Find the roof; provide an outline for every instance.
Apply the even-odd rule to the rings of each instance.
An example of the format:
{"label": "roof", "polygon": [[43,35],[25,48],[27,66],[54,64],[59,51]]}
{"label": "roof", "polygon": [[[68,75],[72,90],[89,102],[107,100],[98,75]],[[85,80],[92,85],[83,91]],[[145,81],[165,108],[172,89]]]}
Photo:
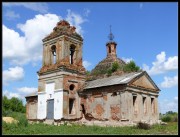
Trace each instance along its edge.
{"label": "roof", "polygon": [[144,72],[132,72],[134,73],[130,73],[119,76],[113,76],[106,78],[99,79],[91,81],[89,81],[87,82],[85,88],[83,89],[89,89],[99,87],[114,85],[119,84],[126,84],[136,77],[142,74]]}
{"label": "roof", "polygon": [[59,21],[55,27],[54,26],[53,32],[52,32],[48,35],[42,40],[44,42],[54,38],[60,36],[64,35],[72,37],[81,41],[83,40],[82,36],[75,31],[76,28],[74,26],[70,26],[70,25],[67,21],[63,20],[61,21]]}
{"label": "roof", "polygon": [[30,94],[25,96],[25,98],[35,96],[37,96],[37,92],[34,92]]}

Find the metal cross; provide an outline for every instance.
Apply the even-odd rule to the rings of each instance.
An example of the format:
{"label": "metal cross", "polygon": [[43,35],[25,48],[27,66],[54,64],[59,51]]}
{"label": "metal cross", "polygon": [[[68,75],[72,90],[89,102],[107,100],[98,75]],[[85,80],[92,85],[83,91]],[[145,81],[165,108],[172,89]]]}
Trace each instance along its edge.
{"label": "metal cross", "polygon": [[111,42],[114,38],[114,37],[111,31],[111,24],[110,27],[110,33],[108,37]]}

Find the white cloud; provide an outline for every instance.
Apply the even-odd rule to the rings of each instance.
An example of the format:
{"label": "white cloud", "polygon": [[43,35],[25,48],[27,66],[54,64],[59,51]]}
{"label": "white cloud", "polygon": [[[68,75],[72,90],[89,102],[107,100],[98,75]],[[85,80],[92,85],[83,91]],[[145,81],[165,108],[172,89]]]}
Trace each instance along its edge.
{"label": "white cloud", "polygon": [[90,10],[86,8],[85,10],[84,8],[84,14],[87,18],[88,17],[91,11]]}
{"label": "white cloud", "polygon": [[12,64],[21,65],[31,62],[33,63],[42,59],[42,39],[53,30],[53,28],[60,19],[61,18],[54,14],[46,14],[44,15],[37,15],[32,19],[27,20],[25,24],[18,24],[17,26],[24,34],[24,36],[19,36],[21,35],[17,32],[13,30],[8,28],[4,25],[3,26],[3,58],[6,59],[10,60],[11,65]]}
{"label": "white cloud", "polygon": [[145,70],[151,75],[161,74],[166,72],[169,71],[177,70],[178,68],[178,56],[174,56],[172,57],[166,58],[166,55],[164,51],[162,52],[156,56],[156,61],[152,63],[154,65],[150,68],[148,65],[144,64],[143,65],[143,69]]}
{"label": "white cloud", "polygon": [[160,85],[162,88],[170,88],[174,86],[178,85],[178,76],[177,75],[173,77],[166,77],[165,75],[164,80]]}
{"label": "white cloud", "polygon": [[10,92],[8,90],[4,90],[6,91],[3,91],[3,95],[7,96],[8,99],[12,99],[10,98],[14,97],[24,100],[24,96],[20,95],[22,94]]}
{"label": "white cloud", "polygon": [[42,13],[47,13],[48,11],[48,5],[45,3],[41,3],[35,2],[37,3],[29,2],[21,2],[23,3],[19,2],[15,2],[17,3],[13,2],[9,3],[5,2],[4,1],[3,6],[9,7],[18,6],[22,6],[28,9]]}
{"label": "white cloud", "polygon": [[[56,14],[50,14],[40,15],[41,14],[37,15],[32,19],[27,20],[24,24],[18,24],[17,27],[19,29],[23,32],[24,36],[22,36],[17,32],[3,25],[3,59],[11,61],[10,62],[10,64],[21,65],[27,64],[27,63],[31,62],[33,66],[36,65],[36,62],[42,60],[42,39],[47,35],[51,33],[56,25],[62,18],[61,16],[57,16]],[[83,31],[81,27],[82,23],[84,23],[85,20],[78,14],[76,14],[70,10],[68,10],[67,19],[70,23],[76,27],[78,33],[82,33]]]}
{"label": "white cloud", "polygon": [[91,63],[87,61],[83,61],[83,65],[86,69],[93,64],[91,64]]}
{"label": "white cloud", "polygon": [[23,102],[24,105],[26,103],[25,96],[35,93],[37,93],[37,88],[31,87],[20,87],[22,88],[17,88],[17,91],[15,92],[11,92],[7,90],[3,91],[3,95],[7,96],[8,99],[12,99],[10,98],[15,97],[21,99]]}
{"label": "white cloud", "polygon": [[17,66],[13,68],[9,68],[8,70],[3,70],[3,83],[4,85],[8,85],[9,82],[14,81],[19,81],[23,79],[24,77],[24,72],[23,68]]}
{"label": "white cloud", "polygon": [[73,12],[69,9],[67,11],[68,13],[66,19],[70,24],[76,27],[77,34],[78,33],[82,35],[83,33],[83,31],[81,25],[83,23],[88,20],[85,20],[87,19],[82,18],[82,16],[78,14]]}
{"label": "white cloud", "polygon": [[20,15],[15,13],[14,11],[8,10],[5,12],[5,18],[6,16],[8,20],[11,20],[16,18],[20,18]]}
{"label": "white cloud", "polygon": [[33,87],[22,87],[17,89],[18,92],[26,95],[37,92],[38,89]]}
{"label": "white cloud", "polygon": [[132,58],[128,58],[122,57],[122,60],[126,62],[126,63],[130,63],[128,62],[133,61],[133,59]]}
{"label": "white cloud", "polygon": [[[160,102],[160,111],[161,113],[165,113],[169,111],[178,112],[178,97],[177,96],[175,97],[174,98],[172,101],[166,100],[162,100],[164,101]],[[165,104],[167,105],[164,105]]]}

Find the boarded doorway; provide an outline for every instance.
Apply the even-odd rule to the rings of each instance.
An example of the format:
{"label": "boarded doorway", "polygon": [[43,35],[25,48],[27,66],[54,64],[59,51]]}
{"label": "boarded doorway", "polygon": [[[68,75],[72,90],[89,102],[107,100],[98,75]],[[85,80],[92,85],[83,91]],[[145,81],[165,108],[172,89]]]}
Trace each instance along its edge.
{"label": "boarded doorway", "polygon": [[51,100],[47,100],[47,119],[54,119],[54,99],[49,99]]}

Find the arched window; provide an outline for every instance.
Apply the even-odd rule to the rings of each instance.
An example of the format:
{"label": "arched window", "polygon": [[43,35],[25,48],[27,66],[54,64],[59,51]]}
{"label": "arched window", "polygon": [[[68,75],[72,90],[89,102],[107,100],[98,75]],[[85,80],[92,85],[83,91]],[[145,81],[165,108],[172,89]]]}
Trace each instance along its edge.
{"label": "arched window", "polygon": [[56,62],[56,46],[54,44],[52,47],[51,45],[51,50],[53,57],[53,64],[57,63]]}
{"label": "arched window", "polygon": [[73,60],[75,50],[75,46],[73,45],[71,45],[70,48],[70,64],[73,64],[74,63]]}

